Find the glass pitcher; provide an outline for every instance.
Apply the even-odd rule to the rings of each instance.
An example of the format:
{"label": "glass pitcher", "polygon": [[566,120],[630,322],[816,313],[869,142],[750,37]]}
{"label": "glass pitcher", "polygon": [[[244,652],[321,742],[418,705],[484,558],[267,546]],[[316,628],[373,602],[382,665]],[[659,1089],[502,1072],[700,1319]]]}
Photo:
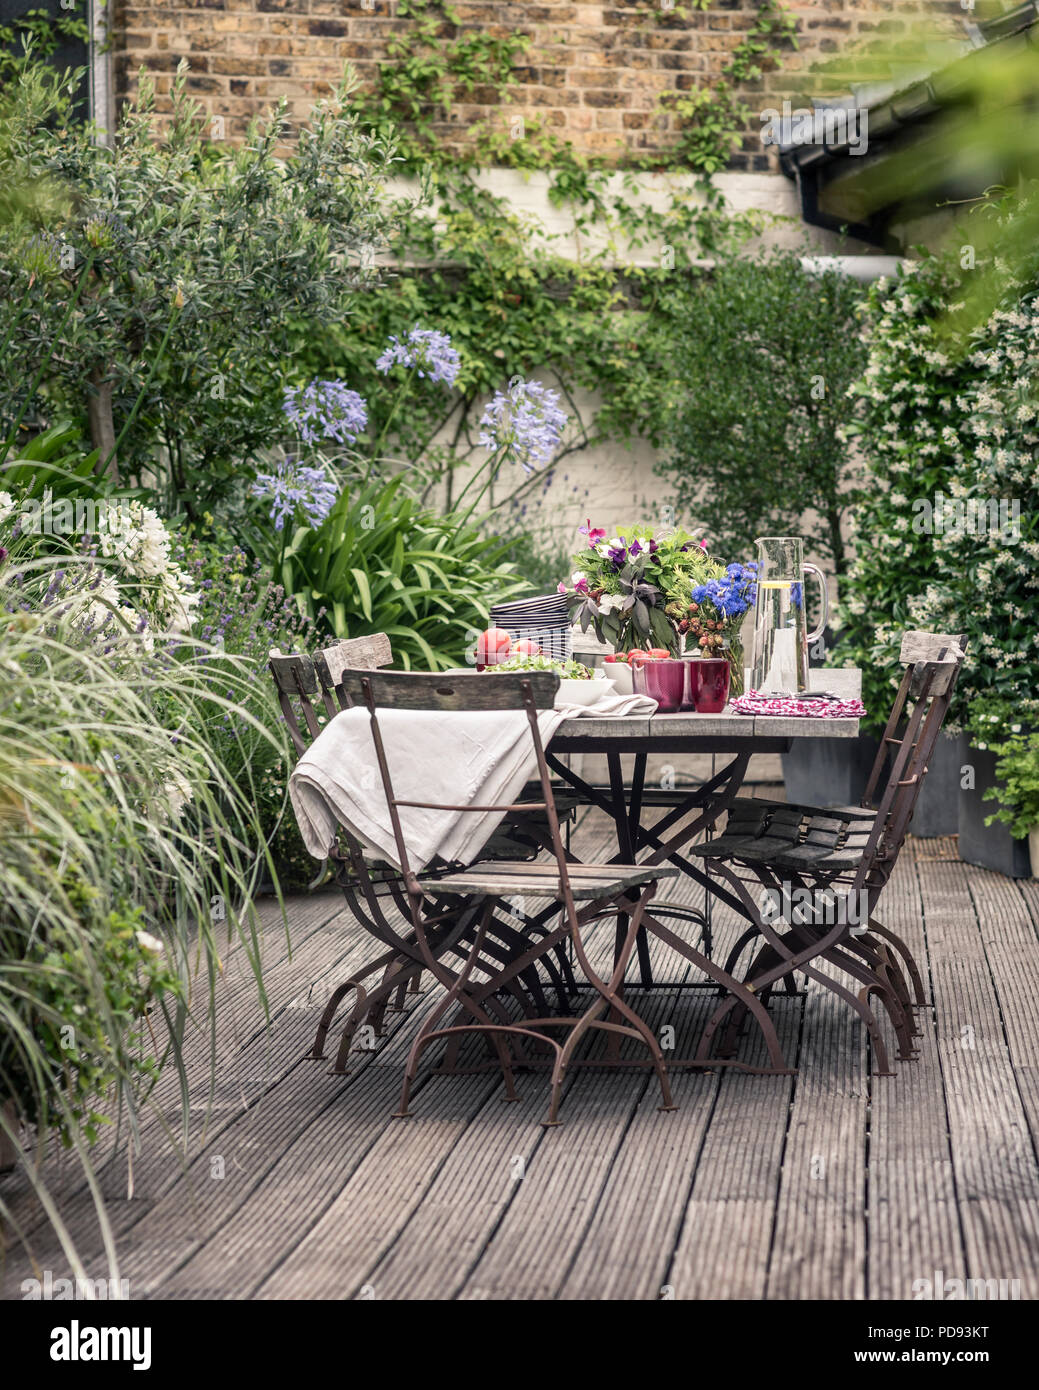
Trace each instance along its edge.
{"label": "glass pitcher", "polygon": [[[826,625],[828,610],[826,578],[816,565],[803,562],[803,543],[801,538],[761,538],[756,541],[758,570],[757,575],[752,677],[752,688],[761,693],[801,694],[808,689],[808,645],[821,635]],[[819,626],[811,633],[806,628],[804,578],[806,570],[818,576],[822,592],[822,614]]]}

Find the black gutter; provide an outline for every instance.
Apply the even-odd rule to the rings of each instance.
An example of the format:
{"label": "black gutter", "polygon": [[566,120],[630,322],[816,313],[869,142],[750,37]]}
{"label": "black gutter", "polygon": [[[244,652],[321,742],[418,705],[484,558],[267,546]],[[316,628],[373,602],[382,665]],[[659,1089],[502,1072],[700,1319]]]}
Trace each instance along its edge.
{"label": "black gutter", "polygon": [[[780,147],[780,171],[796,182],[805,223],[831,231],[844,231],[860,240],[888,251],[897,249],[897,241],[887,231],[889,209],[880,210],[862,224],[825,211],[821,201],[828,185],[851,167],[851,161],[870,159],[870,155],[850,155],[848,140],[834,140],[818,145],[793,145]],[[962,66],[972,60],[970,52],[951,64],[868,108],[868,143],[873,154],[899,137],[930,122],[939,112],[957,106],[970,86],[962,78]],[[1028,0],[1009,13],[972,23],[970,27],[980,35],[986,47],[1032,30],[1027,41],[1039,43],[1039,0]]]}

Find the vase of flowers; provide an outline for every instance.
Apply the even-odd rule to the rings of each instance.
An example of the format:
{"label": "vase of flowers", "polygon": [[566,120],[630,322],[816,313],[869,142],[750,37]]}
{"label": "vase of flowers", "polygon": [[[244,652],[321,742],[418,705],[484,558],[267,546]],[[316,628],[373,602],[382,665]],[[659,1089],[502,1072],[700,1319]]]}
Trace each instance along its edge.
{"label": "vase of flowers", "polygon": [[636,526],[619,529],[611,539],[602,528],[593,528],[590,521],[578,530],[586,538],[586,548],[571,558],[574,567],[569,583],[559,583],[558,590],[570,596],[571,621],[578,622],[584,632],[592,625],[599,640],[610,643],[616,651],[659,649],[668,655],[679,656],[683,643],[681,624],[692,589],[723,569],[708,556],[705,542],[678,528],[656,536],[649,528]]}
{"label": "vase of flowers", "polygon": [[744,617],[756,600],[757,563],[746,564],[734,563],[727,565],[720,575],[708,579],[692,588],[686,614],[679,622],[679,629],[707,656],[726,656],[730,666],[730,694],[734,698],[744,693],[744,650],[740,635]]}

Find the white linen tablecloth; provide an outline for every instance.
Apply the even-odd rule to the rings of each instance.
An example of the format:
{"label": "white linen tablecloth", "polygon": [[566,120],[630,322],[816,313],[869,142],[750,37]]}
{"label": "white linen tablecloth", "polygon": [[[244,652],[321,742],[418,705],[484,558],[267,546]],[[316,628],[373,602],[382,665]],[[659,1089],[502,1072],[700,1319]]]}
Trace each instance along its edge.
{"label": "white linen tablecloth", "polygon": [[[525,784],[536,775],[536,756],[524,710],[495,711],[381,710],[377,715],[396,799],[462,805],[504,805],[514,803]],[[399,867],[397,849],[376,756],[368,710],[358,707],[337,714],[303,755],[290,777],[289,794],[307,851],[317,859],[327,859],[340,823],[378,858]],[[437,855],[446,860],[470,864],[506,813],[400,807],[398,811],[411,867],[419,871]],[[642,695],[611,695],[590,706],[569,706],[539,711],[538,726],[545,747],[560,724],[568,718],[646,716],[656,711],[656,701]]]}

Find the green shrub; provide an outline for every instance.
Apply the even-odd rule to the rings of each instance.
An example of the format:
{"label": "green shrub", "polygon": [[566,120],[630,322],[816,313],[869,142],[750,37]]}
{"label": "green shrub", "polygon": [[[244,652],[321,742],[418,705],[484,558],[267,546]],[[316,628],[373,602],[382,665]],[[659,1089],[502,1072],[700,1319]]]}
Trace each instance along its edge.
{"label": "green shrub", "polygon": [[996,760],[995,772],[999,783],[985,792],[985,800],[999,800],[1001,808],[986,820],[987,825],[997,820],[1009,824],[1014,838],[1024,838],[1039,825],[1039,732],[1027,735],[1018,734],[995,746]]}
{"label": "green shrub", "polygon": [[969,653],[950,711],[950,723],[969,726],[978,737],[999,742],[1012,721],[1030,728],[1039,723],[1039,633],[1034,620],[1039,579],[1039,486],[1033,462],[1039,438],[1036,367],[1039,358],[1039,299],[1034,290],[1015,286],[986,323],[951,341],[948,332],[950,309],[963,296],[967,277],[953,254],[925,257],[897,281],[881,281],[870,289],[862,329],[871,349],[867,368],[856,388],[861,410],[851,429],[867,464],[866,482],[853,500],[855,559],[843,585],[834,662],[864,669],[864,701],[874,727],[884,721],[900,672],[896,662],[902,632],[909,627],[968,634]]}
{"label": "green shrub", "polygon": [[324,621],[336,637],[354,637],[376,632],[387,632],[393,644],[395,664],[438,670],[462,664],[479,631],[487,625],[489,605],[518,591],[521,586],[513,565],[501,559],[505,541],[484,535],[476,522],[431,513],[404,492],[402,476],[344,491],[319,529],[298,528],[287,546],[282,564],[282,583],[314,621]]}
{"label": "green shrub", "polygon": [[721,259],[712,273],[697,281],[676,280],[669,314],[674,324],[673,353],[662,389],[676,404],[664,421],[666,457],[657,470],[675,486],[675,502],[705,528],[713,551],[751,559],[751,541],[762,535],[799,534],[805,512],[817,513],[820,525],[811,538],[811,549],[841,573],[846,564],[841,525],[849,502],[847,452],[836,431],[847,412],[846,389],[860,372],[865,353],[854,331],[854,310],[863,293],[857,283],[834,271],[809,275],[795,255],[780,251],[761,259]]}
{"label": "green shrub", "polygon": [[144,81],[109,145],[95,143],[85,125],[54,121],[61,108],[61,80],[37,66],[18,75],[0,95],[0,344],[16,346],[19,371],[0,380],[0,428],[5,436],[22,421],[35,431],[59,413],[84,423],[99,454],[98,469],[151,488],[166,516],[182,506],[194,520],[237,491],[252,459],[282,428],[280,386],[296,323],[305,315],[313,332],[343,321],[375,274],[374,257],[393,219],[379,192],[393,155],[384,140],[362,134],[347,107],[348,83],[316,108],[288,158],[278,158],[284,105],[239,148],[215,138],[213,125],[186,95],[183,69],[173,84],[172,115],[161,130],[154,117],[152,85]]}

